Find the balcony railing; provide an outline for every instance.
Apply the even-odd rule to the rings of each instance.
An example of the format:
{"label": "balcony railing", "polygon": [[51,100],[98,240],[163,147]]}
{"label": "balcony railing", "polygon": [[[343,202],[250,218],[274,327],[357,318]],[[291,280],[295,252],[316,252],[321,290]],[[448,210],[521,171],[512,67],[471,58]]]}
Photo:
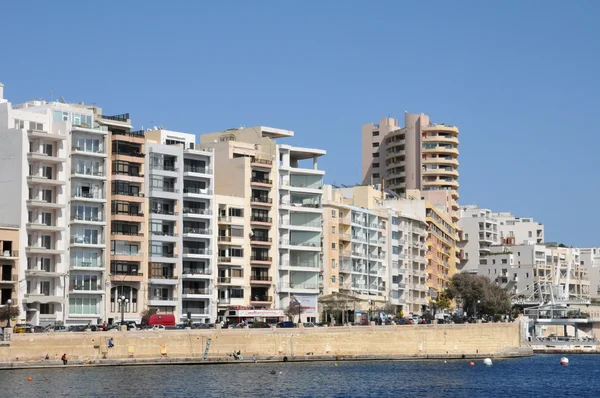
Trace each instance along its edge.
{"label": "balcony railing", "polygon": [[84,152],[98,154],[104,154],[106,153],[104,149],[102,148],[91,148],[76,146],[72,146],[72,151]]}
{"label": "balcony railing", "polygon": [[[134,137],[139,138],[144,138],[145,134],[145,131],[143,130],[131,131],[127,132],[118,130],[112,132],[112,135],[118,135]],[[127,114],[126,114],[127,116],[129,115]]]}
{"label": "balcony railing", "polygon": [[113,168],[112,173],[112,175],[121,175],[133,177],[143,177],[144,175],[139,172],[126,171],[118,170],[114,170]]}
{"label": "balcony railing", "polygon": [[264,256],[251,256],[250,260],[253,261],[257,261],[272,262],[272,257]]}
{"label": "balcony railing", "polygon": [[321,228],[322,226],[322,222],[320,221],[295,222],[287,220],[281,220],[279,225],[286,226],[309,227],[312,228]]}
{"label": "balcony railing", "polygon": [[96,170],[77,168],[73,168],[72,170],[72,174],[81,175],[93,176],[98,177],[105,177],[105,174],[103,170]]}
{"label": "balcony railing", "polygon": [[210,255],[212,251],[209,249],[200,248],[196,248],[184,247],[183,250],[183,254],[189,254],[206,255]]}
{"label": "balcony railing", "polygon": [[212,210],[208,209],[192,208],[191,208],[188,207],[183,209],[183,214],[191,214],[208,215],[212,215]]}
{"label": "balcony railing", "polygon": [[112,267],[110,273],[111,275],[122,276],[143,276],[143,274],[139,272],[131,270],[116,270],[113,268]]}
{"label": "balcony railing", "polygon": [[102,262],[97,261],[72,261],[71,263],[71,267],[92,268],[101,268],[105,266],[101,263]]}
{"label": "balcony railing", "polygon": [[282,260],[281,265],[287,267],[298,267],[317,268],[321,268],[322,263],[315,261],[283,261]]}
{"label": "balcony railing", "polygon": [[218,241],[221,242],[231,242],[232,237],[230,236],[218,236]]}
{"label": "balcony railing", "polygon": [[122,191],[118,190],[112,192],[112,195],[120,195],[136,197],[144,197],[144,193],[128,191]]}
{"label": "balcony railing", "polygon": [[263,281],[268,282],[272,281],[272,277],[267,275],[255,275],[257,274],[251,275],[250,280],[251,281]]}
{"label": "balcony railing", "polygon": [[85,291],[91,292],[104,291],[104,286],[100,283],[96,284],[98,285],[87,286],[83,285],[76,285],[72,286],[69,290],[69,292],[87,292]]}
{"label": "balcony railing", "polygon": [[267,217],[251,215],[251,221],[255,222],[272,223],[272,219],[271,217]]}
{"label": "balcony railing", "polygon": [[298,202],[286,200],[282,200],[281,199],[280,204],[294,207],[311,208],[321,208],[321,204],[316,202]]}
{"label": "balcony railing", "polygon": [[254,183],[259,183],[263,184],[272,185],[273,181],[269,179],[266,179],[253,177],[252,179],[251,177],[251,182]]}
{"label": "balcony railing", "polygon": [[166,301],[177,301],[177,296],[173,295],[149,295],[148,298],[149,300]]}
{"label": "balcony railing", "polygon": [[209,295],[212,293],[211,289],[207,288],[184,288],[183,290],[183,294],[203,295]]}
{"label": "balcony railing", "polygon": [[212,169],[204,167],[184,166],[184,172],[198,173],[203,174],[211,174],[213,173]]}
{"label": "balcony railing", "polygon": [[280,288],[283,289],[290,289],[288,288],[295,289],[317,289],[318,287],[319,286],[315,283],[282,283],[284,282],[280,283]]}
{"label": "balcony railing", "polygon": [[182,309],[182,313],[185,315],[189,313],[193,316],[198,315],[208,315],[209,313],[209,309],[207,308],[193,308],[183,307]]}
{"label": "balcony railing", "polygon": [[251,296],[250,301],[253,302],[271,302],[273,301],[273,297],[272,296],[254,295],[256,296]]}
{"label": "balcony railing", "polygon": [[70,243],[73,244],[87,244],[100,245],[104,244],[104,240],[100,236],[96,239],[92,239],[91,237],[72,235],[70,238]]}
{"label": "balcony railing", "polygon": [[141,158],[145,157],[145,154],[141,152],[137,151],[113,151],[112,154],[115,155],[128,156],[133,157],[137,157]]}
{"label": "balcony railing", "polygon": [[189,194],[195,194],[212,195],[212,190],[211,190],[204,188],[188,187],[184,187],[184,188],[183,192]]}
{"label": "balcony railing", "polygon": [[157,164],[153,164],[150,169],[168,171],[173,172],[177,172],[178,170],[178,168],[172,165]]}
{"label": "balcony railing", "polygon": [[135,231],[118,231],[112,230],[111,233],[111,235],[115,235],[132,236],[143,236],[145,235],[141,232]]}
{"label": "balcony railing", "polygon": [[184,268],[182,274],[187,275],[212,275],[212,271],[210,269],[206,268]]}
{"label": "balcony railing", "polygon": [[[171,210],[157,209],[151,209],[151,213],[154,214],[171,215],[171,216],[176,215],[174,216],[178,215],[178,212],[175,212]],[[185,213],[185,208],[184,211]]]}
{"label": "balcony railing", "polygon": [[208,229],[203,229],[187,227],[184,227],[183,229],[183,233],[186,234],[195,234],[210,235],[212,234],[212,230]]}
{"label": "balcony railing", "polygon": [[76,215],[72,215],[71,220],[74,221],[83,221],[98,222],[102,222],[104,221],[102,217],[97,217],[81,215],[75,214]]}
{"label": "balcony railing", "polygon": [[172,186],[153,186],[149,188],[153,191],[165,192],[174,193],[178,193],[179,191],[179,190]]}
{"label": "balcony railing", "polygon": [[150,234],[154,236],[165,236],[176,237],[179,235],[171,231],[150,231]]}
{"label": "balcony railing", "polygon": [[113,256],[131,256],[136,257],[143,256],[143,253],[140,251],[111,251],[110,255],[111,254]]}
{"label": "balcony railing", "polygon": [[103,192],[87,193],[76,193],[78,192],[71,194],[72,198],[97,199],[105,199],[104,193]]}
{"label": "balcony railing", "polygon": [[251,202],[262,203],[272,204],[273,202],[272,198],[264,197],[253,197],[252,199],[251,197]]}
{"label": "balcony railing", "polygon": [[141,212],[137,212],[120,210],[112,210],[111,213],[113,215],[122,215],[131,216],[142,217],[145,215]]}
{"label": "balcony railing", "polygon": [[268,165],[272,165],[273,164],[273,160],[261,159],[254,157],[251,158],[251,163]]}
{"label": "balcony railing", "polygon": [[98,115],[98,117],[106,120],[110,120],[122,122],[127,122],[129,119],[129,113],[123,113],[125,114],[120,114],[111,116],[103,115]]}
{"label": "balcony railing", "polygon": [[231,263],[232,259],[231,257],[223,256],[219,256],[217,259],[218,262],[221,263]]}
{"label": "balcony railing", "polygon": [[251,235],[250,240],[252,242],[266,242],[271,243],[273,238],[260,236],[255,235]]}
{"label": "balcony railing", "polygon": [[290,241],[285,239],[281,239],[279,242],[280,245],[284,245],[297,246],[305,247],[320,248],[322,243],[318,242],[306,242]]}

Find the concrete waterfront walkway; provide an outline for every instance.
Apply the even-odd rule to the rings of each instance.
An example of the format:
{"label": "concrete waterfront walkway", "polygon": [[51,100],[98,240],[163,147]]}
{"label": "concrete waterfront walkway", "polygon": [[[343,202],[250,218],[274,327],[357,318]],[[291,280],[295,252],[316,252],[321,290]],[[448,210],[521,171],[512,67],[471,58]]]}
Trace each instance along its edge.
{"label": "concrete waterfront walkway", "polygon": [[319,355],[297,356],[276,356],[272,357],[262,356],[257,356],[255,361],[251,359],[236,360],[231,357],[212,357],[205,360],[201,358],[179,358],[175,357],[100,359],[84,361],[69,361],[67,365],[63,365],[62,361],[49,360],[29,361],[17,361],[6,363],[0,363],[0,370],[61,368],[116,366],[196,365],[230,365],[243,364],[284,362],[357,361],[410,361],[433,360],[466,360],[490,357],[495,358],[515,358],[533,356],[532,350],[527,348],[521,348],[494,355],[487,354],[457,355],[419,355],[415,356],[403,355]]}

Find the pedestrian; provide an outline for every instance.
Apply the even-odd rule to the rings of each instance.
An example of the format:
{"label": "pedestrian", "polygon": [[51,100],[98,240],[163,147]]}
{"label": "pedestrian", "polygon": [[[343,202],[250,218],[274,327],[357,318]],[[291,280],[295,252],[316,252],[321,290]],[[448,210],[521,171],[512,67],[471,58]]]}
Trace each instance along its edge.
{"label": "pedestrian", "polygon": [[256,362],[256,356],[254,353],[252,356],[252,360],[255,364]]}
{"label": "pedestrian", "polygon": [[114,346],[113,338],[111,338],[113,337],[109,338],[108,343],[108,348],[113,348]]}
{"label": "pedestrian", "polygon": [[67,355],[68,354],[64,353],[61,358],[61,361],[62,359],[64,365],[67,365],[68,360],[67,359]]}
{"label": "pedestrian", "polygon": [[102,324],[102,327],[104,331],[106,331],[107,325],[106,321],[105,320]]}
{"label": "pedestrian", "polygon": [[48,354],[47,354],[45,358],[45,359],[47,362],[50,358]]}

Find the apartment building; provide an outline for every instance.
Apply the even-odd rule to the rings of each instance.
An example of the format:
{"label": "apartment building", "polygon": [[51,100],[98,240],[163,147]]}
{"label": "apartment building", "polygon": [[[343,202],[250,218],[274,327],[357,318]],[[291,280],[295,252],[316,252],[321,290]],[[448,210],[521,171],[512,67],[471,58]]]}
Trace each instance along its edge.
{"label": "apartment building", "polygon": [[8,305],[8,300],[11,300],[11,305],[18,306],[19,294],[18,290],[19,286],[18,271],[19,273],[19,251],[15,248],[19,248],[19,228],[15,225],[0,225],[0,306]]}
{"label": "apartment building", "polygon": [[109,158],[108,167],[111,180],[104,191],[89,192],[84,189],[82,196],[92,203],[107,194],[110,201],[110,221],[108,225],[110,240],[110,257],[105,269],[109,276],[106,285],[107,298],[106,303],[106,317],[109,324],[121,321],[122,312],[125,321],[140,322],[147,302],[145,291],[148,275],[146,271],[148,260],[148,204],[144,180],[146,170],[145,161],[145,139],[143,131],[133,131],[128,113],[110,116],[102,115],[101,109],[95,108],[96,117],[99,124],[109,131],[109,143],[108,148]]}
{"label": "apartment building", "polygon": [[428,233],[427,244],[428,248],[427,255],[428,264],[427,269],[428,277],[427,284],[429,288],[429,297],[433,299],[437,297],[438,293],[444,290],[449,286],[451,277],[456,273],[457,254],[458,248],[458,236],[457,227],[448,215],[444,210],[430,204],[426,202],[426,219],[428,227]]}
{"label": "apartment building", "polygon": [[378,124],[370,123],[362,126],[362,174],[363,184],[383,184],[385,188],[405,197],[407,190],[418,190],[433,204],[445,206],[450,216],[457,220],[455,213],[459,208],[457,201],[459,197],[458,168],[458,143],[458,127],[431,122],[426,114],[413,114],[405,112],[405,127],[398,126],[398,120],[391,118],[382,118]]}
{"label": "apartment building", "polygon": [[527,244],[525,243],[536,244],[544,243],[544,224],[535,221],[531,218],[522,218],[516,217],[509,212],[492,213],[492,217],[498,220],[498,228],[500,235],[500,239],[501,243],[512,245]]}
{"label": "apartment building", "polygon": [[535,304],[541,301],[548,301],[553,297],[557,299],[562,298],[577,302],[588,302],[590,297],[590,285],[586,268],[581,265],[579,249],[575,248],[565,248],[537,244],[509,245],[493,246],[491,252],[480,259],[479,274],[487,277],[509,291],[514,301],[526,304]]}
{"label": "apartment building", "polygon": [[145,132],[146,142],[146,168],[145,185],[150,207],[148,249],[148,308],[155,312],[175,314],[180,321],[190,319],[194,322],[209,323],[216,319],[215,287],[213,277],[216,243],[212,232],[216,230],[214,188],[214,159],[213,150],[196,146],[196,135],[160,129]]}
{"label": "apartment building", "polygon": [[[4,140],[2,160],[0,166],[0,187],[15,195],[6,195],[0,208],[0,222],[20,226],[19,250],[24,261],[18,275],[20,307],[26,322],[33,324],[51,324],[58,321],[68,324],[95,323],[104,319],[105,275],[107,231],[106,191],[107,173],[106,128],[99,125],[92,110],[82,105],[40,101],[33,101],[14,106],[0,97],[0,135]],[[86,197],[98,193],[94,201]]]}
{"label": "apartment building", "polygon": [[[245,199],[245,209],[249,209],[251,230],[249,275],[257,275],[259,279],[250,278],[252,300],[246,300],[252,307],[284,309],[291,305],[297,305],[301,308],[303,320],[314,320],[318,318],[317,307],[318,283],[321,264],[322,207],[321,202],[324,171],[318,169],[318,158],[326,153],[322,150],[279,144],[274,140],[293,137],[293,131],[261,126],[249,128],[231,129],[223,132],[201,135],[201,143],[215,149],[216,169],[216,194]],[[219,285],[220,311],[224,311],[230,304],[227,300],[230,294],[229,287]],[[219,272],[226,266],[220,263]],[[265,300],[255,301],[256,296]]]}
{"label": "apartment building", "polygon": [[591,299],[596,299],[600,298],[600,248],[596,247],[591,248],[580,248],[580,258],[581,266],[587,270],[588,277],[590,284],[590,293]]}
{"label": "apartment building", "polygon": [[499,221],[489,209],[482,209],[475,205],[461,206],[458,214],[459,218],[457,225],[462,231],[462,238],[459,242],[460,260],[457,265],[459,271],[464,272],[477,273],[480,264],[479,259],[491,253],[492,246],[501,244],[499,226]]}
{"label": "apartment building", "polygon": [[371,210],[353,205],[355,196],[363,195],[367,192],[359,192],[360,188],[374,189],[370,187],[334,188],[327,184],[324,189],[324,195],[326,199],[323,203],[324,221],[323,243],[324,251],[323,293],[340,292],[353,295],[359,300],[353,309],[363,313],[376,307],[383,307],[388,301],[389,295],[387,246],[387,215],[383,212]]}

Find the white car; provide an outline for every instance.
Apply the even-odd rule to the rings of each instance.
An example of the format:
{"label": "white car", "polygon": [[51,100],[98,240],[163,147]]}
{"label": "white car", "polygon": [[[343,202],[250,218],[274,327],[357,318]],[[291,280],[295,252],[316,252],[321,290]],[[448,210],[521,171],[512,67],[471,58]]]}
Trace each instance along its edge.
{"label": "white car", "polygon": [[163,325],[153,325],[151,329],[148,330],[152,330],[157,331],[162,331],[166,330],[165,326]]}

